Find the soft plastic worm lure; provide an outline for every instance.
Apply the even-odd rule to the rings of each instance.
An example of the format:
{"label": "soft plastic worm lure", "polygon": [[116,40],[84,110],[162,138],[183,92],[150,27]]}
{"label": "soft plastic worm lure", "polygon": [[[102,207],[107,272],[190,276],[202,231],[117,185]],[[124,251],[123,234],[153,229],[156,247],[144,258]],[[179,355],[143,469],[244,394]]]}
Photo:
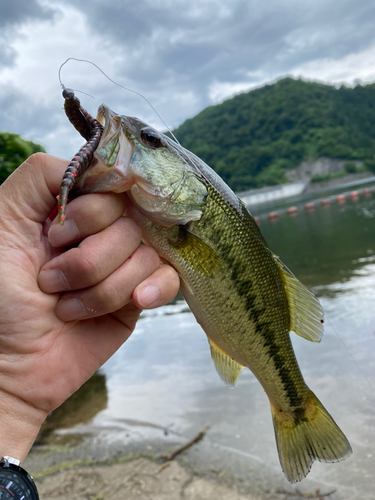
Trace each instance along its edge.
{"label": "soft plastic worm lure", "polygon": [[69,89],[64,89],[62,93],[65,100],[64,109],[69,120],[79,133],[86,139],[87,143],[78,151],[69,164],[64,174],[61,185],[58,206],[58,221],[60,225],[63,225],[65,218],[67,201],[69,193],[82,175],[90,166],[94,153],[98,146],[103,132],[103,126],[96,120],[85,110],[81,107],[79,99],[75,96],[73,91]]}

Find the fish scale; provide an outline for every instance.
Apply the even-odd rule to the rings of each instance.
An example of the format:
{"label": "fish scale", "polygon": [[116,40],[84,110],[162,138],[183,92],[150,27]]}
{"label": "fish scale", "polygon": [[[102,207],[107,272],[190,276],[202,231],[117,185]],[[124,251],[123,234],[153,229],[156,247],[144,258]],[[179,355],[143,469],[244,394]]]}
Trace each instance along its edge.
{"label": "fish scale", "polygon": [[[80,177],[73,190],[75,195],[91,192],[127,192],[133,203],[128,213],[142,228],[144,242],[155,249],[162,260],[173,266],[179,274],[181,285],[180,290],[208,338],[212,359],[221,378],[229,385],[234,385],[243,368],[248,367],[260,382],[269,398],[280,462],[287,479],[292,483],[303,479],[310,470],[314,461],[335,462],[345,459],[352,452],[349,442],[315,395],[305,384],[292,347],[289,332],[293,332],[312,342],[320,342],[323,331],[323,312],[318,300],[269,249],[256,223],[243,204],[213,170],[192,153],[138,119],[118,115],[103,105],[99,108],[97,120],[105,128],[90,168]],[[77,129],[85,130],[84,124],[79,124]]]}
{"label": "fish scale", "polygon": [[[171,229],[149,223],[145,229],[147,242],[157,250],[160,256],[171,264],[178,271],[186,289],[184,296],[194,312],[197,307],[195,303],[204,304],[205,315],[198,312],[199,320],[209,339],[243,366],[247,366],[260,380],[270,399],[289,410],[299,405],[308,392],[293,352],[289,335],[289,322],[287,302],[283,284],[271,254],[265,245],[254,220],[245,212],[241,218],[228,209],[227,205],[213,188],[209,186],[206,204],[201,220],[192,223],[185,235],[189,238],[192,234],[207,245],[208,254],[213,254],[220,264],[215,266],[213,275],[196,274],[197,262],[206,256],[194,245],[188,245],[189,251],[180,253],[181,241],[176,244],[171,243],[175,237],[175,228]],[[283,389],[274,394],[275,387]],[[244,261],[251,265],[243,265]]]}

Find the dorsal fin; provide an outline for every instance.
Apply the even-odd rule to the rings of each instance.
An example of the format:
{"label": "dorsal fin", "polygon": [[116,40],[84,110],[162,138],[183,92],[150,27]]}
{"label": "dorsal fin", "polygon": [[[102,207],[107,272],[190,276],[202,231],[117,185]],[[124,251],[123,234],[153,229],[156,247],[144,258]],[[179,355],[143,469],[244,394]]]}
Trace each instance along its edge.
{"label": "dorsal fin", "polygon": [[275,261],[279,268],[281,277],[284,283],[286,293],[289,306],[290,316],[290,325],[289,330],[302,337],[312,342],[320,343],[323,333],[324,314],[321,305],[315,295],[302,284],[285,265],[281,262],[277,256],[273,255]]}
{"label": "dorsal fin", "polygon": [[223,351],[213,342],[209,339],[211,354],[215,367],[218,373],[221,378],[226,384],[230,386],[234,386],[243,368],[244,367],[235,361]]}

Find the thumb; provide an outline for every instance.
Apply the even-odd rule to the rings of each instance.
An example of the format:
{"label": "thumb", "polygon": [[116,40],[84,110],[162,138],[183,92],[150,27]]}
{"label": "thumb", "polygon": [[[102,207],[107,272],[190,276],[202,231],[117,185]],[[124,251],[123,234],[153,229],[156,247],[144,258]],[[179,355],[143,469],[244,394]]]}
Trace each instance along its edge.
{"label": "thumb", "polygon": [[6,204],[9,213],[18,219],[27,219],[39,223],[43,223],[57,205],[56,197],[60,189],[60,184],[65,170],[69,162],[43,153],[36,153],[30,157],[19,167],[15,170],[12,174],[0,187],[0,204]]}

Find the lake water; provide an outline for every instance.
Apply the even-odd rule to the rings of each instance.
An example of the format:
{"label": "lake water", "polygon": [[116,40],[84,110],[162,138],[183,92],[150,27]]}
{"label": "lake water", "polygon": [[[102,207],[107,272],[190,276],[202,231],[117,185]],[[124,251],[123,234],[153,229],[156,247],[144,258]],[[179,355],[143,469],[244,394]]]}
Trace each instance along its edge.
{"label": "lake water", "polygon": [[[88,389],[90,396],[76,401],[74,422],[60,417],[55,424],[61,434],[90,434],[90,439],[115,447],[120,443],[127,446],[142,442],[154,446],[154,442],[182,442],[191,438],[206,425],[211,426],[203,442],[189,451],[189,458],[204,469],[224,469],[247,478],[262,488],[291,489],[279,466],[268,399],[256,379],[248,370],[244,370],[233,391],[223,384],[214,369],[205,335],[182,300],[158,310],[144,313],[132,337],[106,364],[96,380],[96,390]],[[335,498],[368,499],[375,497],[375,193],[368,197],[360,194],[358,201],[347,200],[343,205],[336,204],[333,191],[323,195],[333,197],[331,205],[323,208],[318,204],[313,212],[304,212],[303,207],[307,197],[295,200],[300,211],[293,217],[285,215],[286,201],[280,202],[280,219],[271,223],[267,218],[268,207],[253,208],[252,213],[260,217],[260,228],[270,247],[306,286],[312,289],[321,301],[325,311],[325,335],[321,344],[315,345],[293,335],[292,339],[301,369],[308,384],[321,400],[351,442],[355,454],[345,461],[337,464],[315,464],[307,479],[297,486],[303,491],[313,491],[318,486],[322,492],[337,491]]]}

